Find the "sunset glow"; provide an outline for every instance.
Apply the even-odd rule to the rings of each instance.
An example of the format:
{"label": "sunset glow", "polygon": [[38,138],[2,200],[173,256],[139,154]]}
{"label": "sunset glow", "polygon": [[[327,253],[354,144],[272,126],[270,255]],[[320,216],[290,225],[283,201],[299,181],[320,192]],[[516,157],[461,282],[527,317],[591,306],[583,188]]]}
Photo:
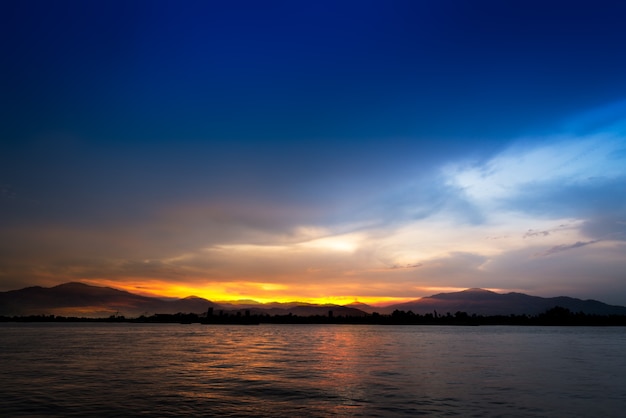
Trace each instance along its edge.
{"label": "sunset glow", "polygon": [[[245,300],[261,303],[277,302],[281,303],[292,302],[299,302],[315,304],[324,304],[347,305],[358,302],[374,306],[385,306],[389,304],[405,302],[416,298],[388,297],[328,296],[314,296],[324,292],[319,289],[311,289],[310,297],[299,289],[292,289],[282,285],[247,282],[234,282],[227,285],[220,283],[214,283],[206,288],[172,285],[165,282],[153,282],[149,281],[132,283],[132,281],[121,283],[108,280],[83,280],[84,283],[96,286],[111,287],[133,293],[154,297],[182,298],[190,296],[201,297],[212,301],[233,302]],[[438,288],[442,291],[451,291],[463,289]],[[422,289],[426,292],[434,289]]]}

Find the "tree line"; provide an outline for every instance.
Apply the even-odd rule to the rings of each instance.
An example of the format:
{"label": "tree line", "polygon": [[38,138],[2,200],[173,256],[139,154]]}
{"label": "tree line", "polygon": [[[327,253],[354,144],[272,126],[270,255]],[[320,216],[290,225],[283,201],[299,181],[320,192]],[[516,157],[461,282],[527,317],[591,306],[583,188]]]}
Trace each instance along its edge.
{"label": "tree line", "polygon": [[0,322],[122,322],[135,323],[226,324],[254,325],[263,323],[272,324],[360,324],[383,325],[450,325],[467,326],[490,325],[551,326],[626,326],[626,315],[601,315],[573,312],[566,308],[556,306],[538,315],[497,315],[485,316],[461,312],[440,314],[436,312],[424,314],[417,314],[410,311],[396,310],[390,314],[375,313],[356,316],[334,315],[331,309],[327,315],[300,316],[292,314],[275,315],[263,314],[252,314],[248,311],[221,312],[217,315],[213,315],[211,310],[205,314],[187,313],[143,315],[137,318],[129,318],[119,315],[113,315],[104,318],[70,317],[54,315],[0,316]]}

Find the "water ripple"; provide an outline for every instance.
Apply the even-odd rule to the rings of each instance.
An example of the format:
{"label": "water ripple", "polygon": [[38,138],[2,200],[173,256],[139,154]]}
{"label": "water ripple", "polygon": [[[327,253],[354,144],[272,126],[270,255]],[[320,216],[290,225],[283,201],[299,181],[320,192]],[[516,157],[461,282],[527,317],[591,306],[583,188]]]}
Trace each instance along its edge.
{"label": "water ripple", "polygon": [[544,417],[620,416],[626,401],[626,331],[621,328],[437,327],[330,326],[193,326],[138,324],[0,324],[0,403],[2,416],[15,417],[157,416],[290,417],[497,416]]}

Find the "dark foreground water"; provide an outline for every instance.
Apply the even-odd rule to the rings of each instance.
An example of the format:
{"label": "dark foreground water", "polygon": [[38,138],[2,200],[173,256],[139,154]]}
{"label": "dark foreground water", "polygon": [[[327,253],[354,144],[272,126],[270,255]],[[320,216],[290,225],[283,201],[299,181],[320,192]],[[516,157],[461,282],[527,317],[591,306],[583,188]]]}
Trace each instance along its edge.
{"label": "dark foreground water", "polygon": [[0,324],[0,417],[27,416],[157,416],[265,416],[269,417],[392,416],[426,416],[615,417],[626,415],[626,328],[576,328],[301,325],[224,326],[141,324],[6,324]]}

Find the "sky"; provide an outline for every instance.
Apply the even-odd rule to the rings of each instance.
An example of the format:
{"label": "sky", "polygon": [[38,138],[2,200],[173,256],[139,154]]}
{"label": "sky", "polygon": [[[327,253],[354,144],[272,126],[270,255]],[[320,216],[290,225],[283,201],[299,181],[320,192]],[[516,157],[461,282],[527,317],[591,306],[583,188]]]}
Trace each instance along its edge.
{"label": "sky", "polygon": [[565,295],[626,306],[626,3],[619,1],[466,1],[460,0],[386,1],[71,1],[5,0],[0,5],[0,291],[78,281],[148,294],[230,300],[390,303],[474,287],[549,297]]}

